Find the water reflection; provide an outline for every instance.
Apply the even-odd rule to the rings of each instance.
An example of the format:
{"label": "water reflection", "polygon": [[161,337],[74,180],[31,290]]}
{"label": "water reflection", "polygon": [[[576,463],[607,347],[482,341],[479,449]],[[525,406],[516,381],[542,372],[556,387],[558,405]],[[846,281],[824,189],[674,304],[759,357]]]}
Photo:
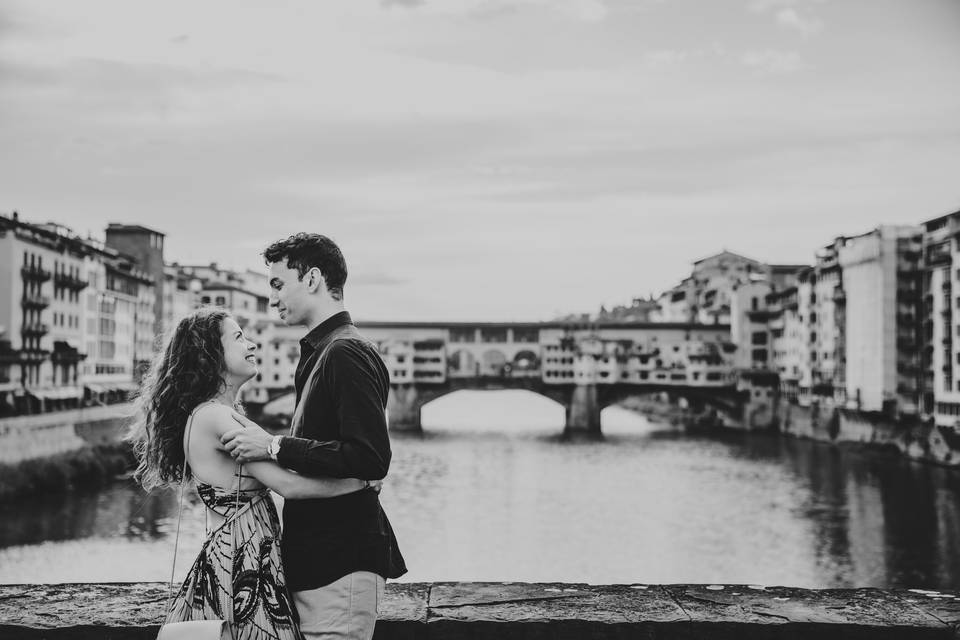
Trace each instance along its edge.
{"label": "water reflection", "polygon": [[[822,587],[854,586],[960,588],[960,554],[955,543],[960,533],[960,473],[912,463],[892,455],[835,448],[815,443],[745,433],[711,438],[687,436],[624,411],[608,410],[604,415],[605,441],[568,444],[557,439],[563,409],[509,392],[443,400],[425,408],[426,434],[422,437],[395,437],[392,472],[382,497],[411,569],[405,580],[553,580],[595,582],[736,582]],[[147,496],[127,481],[99,491],[0,507],[0,582],[48,582],[82,580],[167,580],[169,573],[178,496],[169,490]],[[203,536],[202,508],[192,496],[185,511],[178,566],[185,571]]]}

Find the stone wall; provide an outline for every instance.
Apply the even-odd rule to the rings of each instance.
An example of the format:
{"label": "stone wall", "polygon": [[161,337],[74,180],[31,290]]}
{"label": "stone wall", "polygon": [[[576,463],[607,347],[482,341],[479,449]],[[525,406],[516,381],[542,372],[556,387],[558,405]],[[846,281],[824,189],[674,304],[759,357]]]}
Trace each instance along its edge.
{"label": "stone wall", "polygon": [[129,404],[122,404],[0,419],[0,464],[10,465],[25,461],[45,458],[78,450],[88,446],[98,446],[116,444],[120,439],[123,424],[132,411]]}
{"label": "stone wall", "polygon": [[834,443],[857,443],[891,448],[912,459],[944,465],[960,466],[960,436],[953,429],[915,421],[896,421],[881,415],[815,405],[806,407],[780,401],[776,410],[776,423],[780,432],[789,435]]}
{"label": "stone wall", "polygon": [[[375,640],[407,640],[441,638],[448,640],[573,640],[587,637],[596,640],[638,638],[653,640],[743,640],[816,638],[820,640],[899,640],[956,638],[960,614],[960,595],[951,592],[863,589],[837,590],[812,590],[754,585],[608,585],[505,583],[390,583],[386,591],[375,636]],[[74,640],[154,640],[168,597],[167,584],[140,584],[0,585],[0,639],[9,640],[69,639]]]}

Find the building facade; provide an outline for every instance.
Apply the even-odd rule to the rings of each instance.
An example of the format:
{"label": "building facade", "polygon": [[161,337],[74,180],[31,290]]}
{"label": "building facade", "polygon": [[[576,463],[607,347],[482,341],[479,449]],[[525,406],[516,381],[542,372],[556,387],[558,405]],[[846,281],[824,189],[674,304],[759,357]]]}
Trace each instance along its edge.
{"label": "building facade", "polygon": [[650,316],[656,322],[681,322],[701,324],[734,324],[733,308],[736,288],[756,282],[767,282],[773,291],[785,287],[795,280],[795,273],[806,265],[767,264],[729,251],[724,251],[695,262],[690,276],[682,280],[680,284],[663,292],[658,299],[658,309]]}
{"label": "building facade", "polygon": [[956,428],[960,425],[960,346],[957,341],[960,336],[960,257],[960,211],[923,222],[923,260],[922,264],[921,337],[923,347],[921,353],[921,410],[932,415],[937,425]]}
{"label": "building facade", "polygon": [[844,379],[847,406],[858,410],[894,414],[915,414],[919,411],[920,373],[919,309],[920,261],[923,229],[913,226],[882,226],[865,234],[847,239],[839,254],[845,296],[844,317],[845,372]]}

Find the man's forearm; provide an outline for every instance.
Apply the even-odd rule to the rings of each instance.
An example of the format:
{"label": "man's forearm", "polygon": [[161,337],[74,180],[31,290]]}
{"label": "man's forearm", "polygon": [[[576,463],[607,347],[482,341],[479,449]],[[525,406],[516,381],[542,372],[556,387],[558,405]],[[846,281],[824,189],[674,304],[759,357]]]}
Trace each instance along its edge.
{"label": "man's forearm", "polygon": [[321,441],[287,436],[281,439],[277,460],[280,465],[307,476],[324,476],[336,478],[357,478],[367,480],[378,480],[386,476],[390,460],[390,451],[383,454],[370,447],[365,447],[349,441]]}

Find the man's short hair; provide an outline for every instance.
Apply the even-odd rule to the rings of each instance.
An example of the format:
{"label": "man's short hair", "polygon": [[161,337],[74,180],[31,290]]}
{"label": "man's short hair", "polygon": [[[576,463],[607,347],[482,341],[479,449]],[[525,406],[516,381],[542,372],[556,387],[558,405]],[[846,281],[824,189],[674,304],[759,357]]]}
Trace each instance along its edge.
{"label": "man's short hair", "polygon": [[298,271],[298,279],[302,280],[305,274],[312,268],[318,268],[323,276],[331,296],[338,300],[342,299],[344,286],[347,278],[347,270],[345,261],[341,251],[334,241],[324,235],[308,233],[299,233],[273,243],[264,250],[263,255],[266,263],[285,262],[287,267]]}

